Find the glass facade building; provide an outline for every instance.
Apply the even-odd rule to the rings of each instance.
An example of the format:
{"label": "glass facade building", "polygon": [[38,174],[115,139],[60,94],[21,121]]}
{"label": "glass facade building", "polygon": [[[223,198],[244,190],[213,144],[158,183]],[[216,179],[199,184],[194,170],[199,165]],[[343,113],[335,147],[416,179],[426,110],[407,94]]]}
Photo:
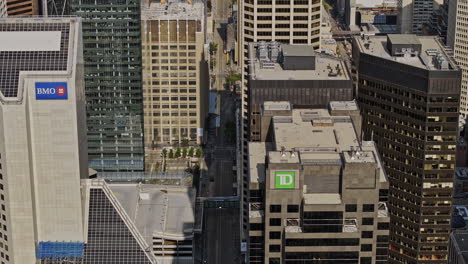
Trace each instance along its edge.
{"label": "glass facade building", "polygon": [[140,12],[140,2],[136,0],[71,0],[70,5],[70,14],[82,17],[85,67],[85,81],[87,122],[88,130],[88,149],[90,167],[98,171],[134,171],[143,170],[143,150],[142,111],[141,54]]}

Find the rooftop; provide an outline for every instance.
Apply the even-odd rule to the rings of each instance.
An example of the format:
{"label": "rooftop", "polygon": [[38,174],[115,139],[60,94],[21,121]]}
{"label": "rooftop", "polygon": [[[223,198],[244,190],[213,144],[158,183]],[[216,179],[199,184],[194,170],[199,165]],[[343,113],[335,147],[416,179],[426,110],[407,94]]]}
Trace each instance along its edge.
{"label": "rooftop", "polygon": [[266,111],[285,110],[291,110],[291,105],[289,102],[285,101],[268,101],[263,104],[263,109]]}
{"label": "rooftop", "polygon": [[316,54],[313,47],[309,45],[281,45],[283,56],[315,56]]}
{"label": "rooftop", "polygon": [[71,54],[77,45],[69,45],[70,40],[74,43],[78,40],[73,37],[76,29],[79,25],[77,18],[22,18],[0,18],[0,93],[5,97],[17,97],[18,95],[20,72],[35,71],[60,71],[65,72],[72,67],[69,65]]}
{"label": "rooftop", "polygon": [[351,150],[351,146],[358,148],[359,144],[350,116],[331,116],[327,109],[294,109],[292,112],[292,118],[291,122],[284,122],[283,120],[273,119],[273,125],[276,143],[277,148],[284,147],[288,149],[310,148],[315,149],[331,149],[341,151]]}
{"label": "rooftop", "polygon": [[135,184],[109,184],[110,188],[125,210],[131,219],[134,219],[135,224],[139,231],[151,246],[153,237],[159,237],[174,240],[182,240],[192,237],[194,221],[194,209],[195,189],[172,186],[166,186],[146,184],[141,185]]}
{"label": "rooftop", "polygon": [[[275,42],[263,43],[249,43],[249,76],[254,80],[350,80],[350,75],[343,60],[332,56],[314,52],[312,47],[305,45],[288,45]],[[315,70],[285,70],[281,62],[282,56],[295,57],[300,56],[307,60],[314,60],[307,63],[314,64]],[[266,45],[267,49],[266,54],[259,55],[259,45]]]}
{"label": "rooftop", "polygon": [[250,178],[250,183],[263,183],[265,180],[265,160],[267,153],[267,151],[271,149],[270,143],[262,142],[248,142],[249,164],[250,173],[249,171]]}
{"label": "rooftop", "polygon": [[335,111],[355,111],[359,110],[356,101],[333,101],[329,103],[330,110]]}
{"label": "rooftop", "polygon": [[[452,58],[446,54],[444,49],[434,36],[419,36],[408,34],[389,34],[388,39],[392,45],[398,46],[402,46],[403,50],[398,52],[402,56],[393,56],[391,50],[388,49],[387,36],[367,36],[355,37],[355,40],[360,51],[362,53],[382,58],[404,64],[423,69],[435,71],[440,70],[456,70],[458,69]],[[406,51],[404,49],[406,45],[410,49],[412,49],[417,45],[416,50]]]}
{"label": "rooftop", "polygon": [[196,20],[202,20],[204,15],[204,7],[203,3],[198,2],[194,3],[181,2],[176,0],[170,0],[166,3],[162,3],[150,0],[141,0],[141,15],[142,19],[147,20],[179,20],[183,19]]}

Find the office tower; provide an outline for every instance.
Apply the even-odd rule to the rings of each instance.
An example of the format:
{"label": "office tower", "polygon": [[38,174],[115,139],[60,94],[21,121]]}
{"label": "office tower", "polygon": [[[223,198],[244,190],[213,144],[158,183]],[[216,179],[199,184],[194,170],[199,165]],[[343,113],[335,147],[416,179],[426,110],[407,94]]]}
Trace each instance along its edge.
{"label": "office tower", "polygon": [[388,35],[388,37],[358,37],[353,39],[353,57],[357,63],[356,67],[358,75],[358,98],[363,120],[363,130],[364,138],[374,140],[385,165],[390,184],[389,207],[391,215],[389,263],[447,263],[447,252],[450,223],[454,171],[458,123],[458,114],[461,72],[452,59],[445,53],[444,48],[434,37],[420,37],[409,35]]}
{"label": "office tower", "polygon": [[388,184],[381,160],[372,141],[361,142],[356,132],[353,120],[347,113],[359,114],[356,102],[330,102],[329,109],[293,109],[288,102],[264,102],[262,122],[265,127],[270,127],[266,142],[250,142],[248,146],[249,155],[248,164],[249,172],[248,191],[248,201],[244,202],[244,218],[249,219],[244,226],[249,233],[249,254],[248,263],[386,263],[388,247],[388,211],[386,207]]}
{"label": "office tower", "polygon": [[345,2],[345,8],[344,19],[347,26],[352,30],[360,30],[358,26],[366,24],[374,25],[376,27],[383,33],[390,32],[396,33],[397,28],[398,6],[398,0],[375,0],[371,1],[367,0],[350,0]]}
{"label": "office tower", "polygon": [[[306,44],[311,45],[316,49],[320,49],[321,0],[240,0],[238,4],[238,57],[239,67],[242,73],[242,83],[240,92],[242,101],[241,119],[243,123],[241,131],[243,138],[248,139],[248,88],[246,83],[248,79],[247,75],[248,59],[248,42],[273,41],[289,44]],[[242,151],[244,154],[246,145],[243,143]]]}
{"label": "office tower", "polygon": [[400,11],[398,19],[398,23],[400,27],[400,33],[406,34],[407,33],[415,33],[421,34],[423,31],[423,27],[430,24],[430,19],[434,10],[436,10],[439,6],[443,4],[443,0],[399,0],[400,7]]}
{"label": "office tower", "polygon": [[468,47],[468,43],[465,42],[468,37],[468,24],[467,20],[468,15],[466,11],[468,7],[468,1],[464,0],[451,0],[449,4],[449,20],[447,41],[447,45],[453,48],[455,60],[463,72],[462,76],[460,106],[460,112],[466,119],[468,112],[468,64],[466,50]]}
{"label": "office tower", "polygon": [[468,262],[468,232],[464,231],[455,231],[450,234],[449,251],[449,263],[452,264],[467,264]]}
{"label": "office tower", "polygon": [[[0,18],[0,39],[10,41],[0,41],[0,195],[1,213],[0,253],[2,263],[50,263],[60,257],[64,261],[72,261],[83,255],[84,230],[80,191],[80,179],[88,176],[85,119],[85,100],[83,78],[83,64],[80,20],[76,18]],[[36,262],[36,257],[42,261]]]}
{"label": "office tower", "polygon": [[8,13],[7,15],[7,7],[6,3],[7,4],[6,0],[0,0],[0,18],[5,17],[7,17]]}
{"label": "office tower", "polygon": [[277,42],[260,42],[256,43],[249,43],[249,69],[248,73],[249,107],[250,141],[260,141],[261,127],[260,121],[261,107],[265,101],[278,101],[287,100],[296,108],[305,108],[326,107],[330,101],[347,101],[353,99],[353,86],[351,77],[345,62],[340,59],[314,52],[314,48],[309,45],[299,45],[281,44]]}
{"label": "office tower", "polygon": [[39,5],[38,0],[6,0],[7,6],[7,10],[8,16],[28,16],[39,15]]}
{"label": "office tower", "polygon": [[142,28],[143,66],[143,92],[145,147],[150,148],[157,146],[178,143],[186,140],[198,144],[202,143],[204,123],[208,105],[208,67],[205,59],[204,46],[205,42],[204,7],[203,3],[184,3],[178,2],[160,3],[145,1],[142,5]]}
{"label": "office tower", "polygon": [[143,146],[142,116],[143,112],[142,99],[140,8],[140,0],[134,0],[123,1],[117,0],[108,0],[106,5],[99,1],[73,0],[70,2],[71,14],[83,18],[83,37],[85,68],[85,82],[88,137],[88,155],[90,167],[98,171],[134,171],[143,170],[144,151]]}
{"label": "office tower", "polygon": [[428,31],[432,34],[435,34],[439,36],[444,44],[448,43],[447,42],[447,36],[449,19],[449,5],[450,1],[448,0],[444,0],[442,5],[441,5],[436,9],[433,10],[433,15],[432,13],[430,24],[430,31]]}

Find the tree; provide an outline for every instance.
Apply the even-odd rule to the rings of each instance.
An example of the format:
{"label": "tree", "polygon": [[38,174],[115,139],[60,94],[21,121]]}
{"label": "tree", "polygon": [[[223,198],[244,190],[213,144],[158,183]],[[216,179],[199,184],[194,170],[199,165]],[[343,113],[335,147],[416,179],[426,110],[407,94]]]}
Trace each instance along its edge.
{"label": "tree", "polygon": [[165,158],[167,157],[167,149],[163,149],[161,155],[164,159]]}
{"label": "tree", "polygon": [[201,148],[197,148],[196,152],[196,156],[199,157],[203,156],[202,155],[202,149]]}
{"label": "tree", "polygon": [[169,153],[169,157],[170,159],[174,158],[174,153],[172,149],[170,149]]}
{"label": "tree", "polygon": [[189,140],[187,138],[183,138],[185,139],[182,139],[181,143],[181,147],[188,147],[189,145]]}
{"label": "tree", "polygon": [[218,48],[218,44],[213,42],[210,42],[209,49],[211,55],[213,55],[217,52]]}
{"label": "tree", "polygon": [[236,83],[236,82],[241,80],[242,76],[240,73],[237,73],[233,71],[232,70],[226,78],[225,79],[227,85],[230,90]]}
{"label": "tree", "polygon": [[188,156],[191,157],[193,157],[194,153],[194,148],[191,147],[188,152]]}
{"label": "tree", "polygon": [[175,153],[175,157],[178,158],[181,156],[181,152],[180,148],[177,148],[176,152]]}
{"label": "tree", "polygon": [[185,147],[182,151],[182,157],[185,158],[186,158],[187,154],[187,150]]}

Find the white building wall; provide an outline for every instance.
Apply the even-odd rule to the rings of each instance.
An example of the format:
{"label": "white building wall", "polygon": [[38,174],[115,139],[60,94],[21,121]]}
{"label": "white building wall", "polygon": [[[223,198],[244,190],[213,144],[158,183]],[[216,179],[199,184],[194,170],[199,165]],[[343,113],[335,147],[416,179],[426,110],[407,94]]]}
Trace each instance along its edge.
{"label": "white building wall", "polygon": [[[0,152],[3,181],[0,181],[5,187],[5,203],[7,219],[9,258],[10,263],[35,263],[36,243],[41,241],[84,242],[83,220],[80,189],[80,179],[87,176],[86,157],[86,145],[82,146],[86,133],[84,105],[84,93],[82,64],[81,47],[81,22],[75,18],[71,24],[68,57],[68,72],[50,72],[40,71],[20,73],[19,97],[9,102],[0,96]],[[68,87],[68,99],[56,100],[36,100],[35,82],[66,82]]]}

